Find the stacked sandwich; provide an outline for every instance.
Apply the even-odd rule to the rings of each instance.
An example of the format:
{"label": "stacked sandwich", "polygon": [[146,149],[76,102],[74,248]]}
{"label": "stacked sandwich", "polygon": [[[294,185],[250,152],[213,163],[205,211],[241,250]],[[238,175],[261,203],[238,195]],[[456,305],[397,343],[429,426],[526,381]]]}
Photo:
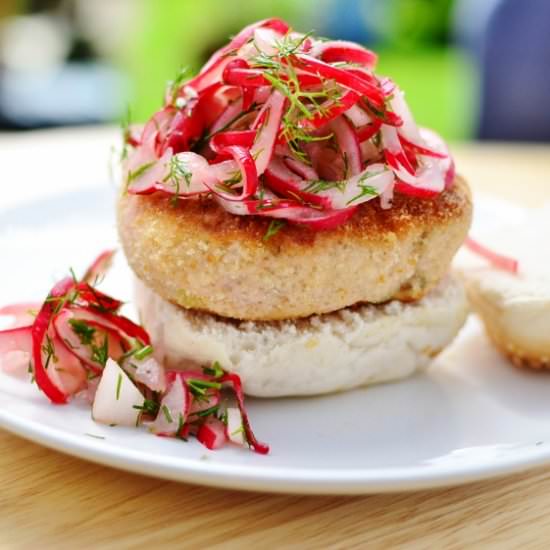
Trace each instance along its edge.
{"label": "stacked sandwich", "polygon": [[444,141],[432,131],[417,127],[400,88],[390,79],[375,74],[376,54],[354,43],[322,40],[292,30],[283,20],[271,19],[246,27],[210,59],[194,79],[174,81],[166,92],[164,104],[142,128],[129,128],[125,135],[124,182],[118,205],[118,228],[126,256],[137,277],[137,305],[158,355],[171,368],[199,368],[214,361],[241,376],[246,393],[263,396],[319,394],[402,377],[422,367],[452,340],[466,319],[467,309],[463,288],[447,274],[452,258],[466,237],[470,224],[472,207],[468,185],[455,173],[453,160]]}

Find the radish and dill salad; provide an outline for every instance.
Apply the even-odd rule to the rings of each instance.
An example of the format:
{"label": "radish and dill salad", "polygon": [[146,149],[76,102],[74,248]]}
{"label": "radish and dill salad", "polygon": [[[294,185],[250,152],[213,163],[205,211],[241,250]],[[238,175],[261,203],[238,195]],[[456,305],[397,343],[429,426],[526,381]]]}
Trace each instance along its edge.
{"label": "radish and dill salad", "polygon": [[17,377],[28,377],[53,404],[62,405],[75,398],[88,402],[92,408],[92,419],[106,425],[136,426],[145,425],[156,435],[186,439],[193,434],[208,449],[216,449],[228,442],[249,447],[260,454],[269,453],[269,447],[256,439],[250,425],[240,378],[235,374],[227,373],[216,363],[199,371],[166,370],[156,358],[147,331],[120,313],[122,302],[100,291],[96,283],[101,279],[111,260],[113,251],[106,251],[97,258],[81,279],[73,273],[55,284],[43,303],[24,303],[0,307],[0,316],[9,316],[12,322],[8,329],[0,331],[0,370]]}
{"label": "radish and dill salad", "polygon": [[318,230],[334,228],[348,220],[360,204],[379,197],[383,208],[390,208],[394,192],[421,198],[435,197],[453,183],[454,164],[445,142],[435,132],[417,127],[400,88],[391,79],[374,74],[377,56],[371,51],[355,43],[323,39],[293,31],[285,21],[269,18],[246,27],[209,59],[197,76],[186,81],[182,75],[167,88],[163,107],[141,128],[129,126],[125,133],[124,169],[128,193],[136,194],[164,193],[180,198],[209,195],[231,214],[265,216],[279,224],[288,222],[302,224]]}

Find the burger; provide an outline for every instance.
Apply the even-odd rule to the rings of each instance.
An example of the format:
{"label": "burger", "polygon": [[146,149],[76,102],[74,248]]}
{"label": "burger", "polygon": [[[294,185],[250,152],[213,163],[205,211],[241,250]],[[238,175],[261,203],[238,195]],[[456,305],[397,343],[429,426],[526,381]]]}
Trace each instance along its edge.
{"label": "burger", "polygon": [[285,21],[271,18],[246,27],[211,57],[194,78],[179,77],[168,86],[162,106],[143,127],[125,131],[124,180],[118,202],[118,229],[125,255],[136,276],[136,305],[159,358],[170,368],[195,369],[215,361],[241,377],[246,394],[265,397],[320,394],[401,378],[423,368],[456,337],[468,314],[464,289],[448,272],[454,255],[467,236],[473,208],[467,182],[455,172],[453,160],[444,140],[434,132],[417,126],[397,83],[375,73],[376,54],[352,42],[322,39],[293,31]]}

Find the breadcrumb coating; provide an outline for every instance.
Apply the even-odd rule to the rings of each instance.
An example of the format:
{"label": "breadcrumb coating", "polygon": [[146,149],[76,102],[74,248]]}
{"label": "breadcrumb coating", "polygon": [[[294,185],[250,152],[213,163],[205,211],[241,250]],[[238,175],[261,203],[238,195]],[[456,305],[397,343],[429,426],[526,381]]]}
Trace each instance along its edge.
{"label": "breadcrumb coating", "polygon": [[225,211],[212,200],[207,198],[174,201],[162,195],[141,196],[121,194],[118,206],[118,226],[120,237],[128,262],[138,277],[163,298],[181,306],[241,320],[283,320],[332,312],[357,303],[380,303],[393,299],[408,301],[418,300],[438,284],[447,271],[451,261],[469,230],[472,213],[470,190],[463,178],[457,177],[453,186],[433,199],[420,199],[396,194],[392,209],[382,210],[377,199],[363,204],[348,222],[332,230],[318,231],[288,223],[269,239],[264,239],[271,220],[254,216],[236,216]]}

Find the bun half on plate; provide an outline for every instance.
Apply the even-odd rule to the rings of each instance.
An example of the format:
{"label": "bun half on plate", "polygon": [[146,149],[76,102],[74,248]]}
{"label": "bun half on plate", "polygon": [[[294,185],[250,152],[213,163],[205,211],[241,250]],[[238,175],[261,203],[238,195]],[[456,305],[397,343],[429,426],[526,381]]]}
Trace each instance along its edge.
{"label": "bun half on plate", "polygon": [[471,305],[481,318],[489,336],[498,349],[516,365],[540,369],[550,367],[550,206],[530,214],[524,223],[501,228],[493,234],[487,236],[486,241],[490,247],[518,261],[518,273],[510,273],[470,258],[466,260],[461,254],[460,271],[465,283]]}

